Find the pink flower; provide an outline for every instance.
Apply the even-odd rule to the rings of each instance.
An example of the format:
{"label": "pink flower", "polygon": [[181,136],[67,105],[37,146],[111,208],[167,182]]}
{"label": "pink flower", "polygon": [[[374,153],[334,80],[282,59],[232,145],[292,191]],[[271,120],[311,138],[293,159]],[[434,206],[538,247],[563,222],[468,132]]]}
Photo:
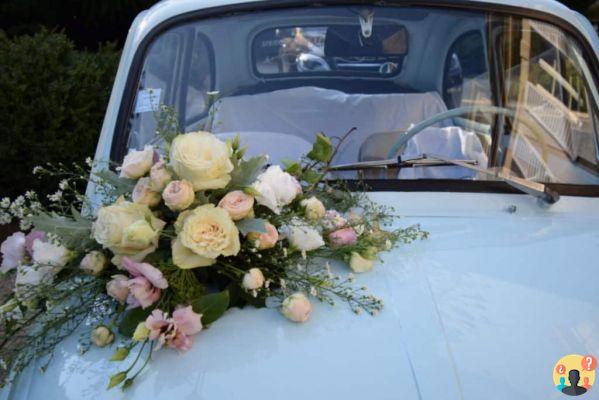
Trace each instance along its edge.
{"label": "pink flower", "polygon": [[129,294],[127,298],[127,302],[130,308],[135,308],[141,306],[144,310],[160,299],[161,290],[153,285],[147,278],[141,276],[129,280],[127,283],[129,290]]}
{"label": "pink flower", "polygon": [[133,261],[125,256],[122,261],[123,267],[134,277],[126,282],[129,292],[127,298],[127,302],[130,308],[134,308],[140,306],[144,309],[155,303],[160,298],[161,290],[168,287],[168,283],[159,270],[148,263],[140,263]]}
{"label": "pink flower", "polygon": [[112,276],[112,280],[106,284],[106,290],[108,295],[113,298],[120,302],[121,304],[125,302],[129,294],[129,288],[128,284],[129,278],[124,275],[121,274]]}
{"label": "pink flower", "polygon": [[279,234],[275,226],[269,223],[265,223],[266,233],[252,232],[248,233],[248,238],[253,241],[256,242],[258,249],[262,250],[267,249],[274,247],[279,239]]}
{"label": "pink flower", "polygon": [[186,307],[180,307],[175,310],[172,318],[168,318],[168,314],[160,310],[154,310],[150,316],[146,319],[145,325],[149,332],[149,340],[158,340],[158,349],[165,344],[170,347],[182,351],[188,350],[192,347],[193,341],[193,336],[202,330],[201,315],[194,312],[191,306]]}
{"label": "pink flower", "polygon": [[33,256],[33,244],[35,240],[45,241],[46,237],[46,233],[42,231],[31,231],[25,238],[25,247],[27,251],[27,253],[31,256]]}
{"label": "pink flower", "polygon": [[0,251],[2,254],[2,262],[0,270],[1,273],[5,273],[17,267],[23,262],[26,255],[26,240],[25,235],[21,232],[16,232],[7,238],[0,246]]}
{"label": "pink flower", "polygon": [[191,306],[179,308],[173,312],[173,320],[176,328],[180,332],[186,335],[194,335],[202,330],[202,326],[201,319],[202,315],[194,312]]}
{"label": "pink flower", "polygon": [[324,218],[322,222],[323,226],[327,229],[341,228],[347,224],[347,220],[338,212],[335,210],[327,210]]}
{"label": "pink flower", "polygon": [[228,193],[222,198],[218,204],[218,207],[222,208],[228,212],[232,219],[236,221],[240,220],[244,218],[250,214],[253,208],[254,203],[254,199],[252,196],[245,194],[243,191],[237,190]]}
{"label": "pink flower", "polygon": [[346,228],[340,229],[330,233],[328,236],[329,241],[331,245],[337,247],[342,246],[355,245],[357,242],[357,234],[354,229],[350,227],[351,228]]}
{"label": "pink flower", "polygon": [[167,207],[174,211],[181,211],[189,207],[193,202],[195,198],[195,195],[193,187],[191,183],[185,180],[177,180],[169,183],[163,191],[162,196]]}
{"label": "pink flower", "polygon": [[132,260],[127,257],[124,257],[122,263],[124,268],[134,277],[138,277],[142,276],[152,283],[152,285],[158,288],[162,289],[166,289],[168,286],[168,282],[163,276],[162,272],[150,264],[146,263],[139,263]]}

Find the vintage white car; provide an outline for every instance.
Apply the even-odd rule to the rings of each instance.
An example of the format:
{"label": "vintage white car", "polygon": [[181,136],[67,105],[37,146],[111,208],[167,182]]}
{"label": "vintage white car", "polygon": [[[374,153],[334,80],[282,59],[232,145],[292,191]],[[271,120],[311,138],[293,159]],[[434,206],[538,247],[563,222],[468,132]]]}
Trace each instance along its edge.
{"label": "vintage white car", "polygon": [[[253,153],[268,153],[272,164],[304,154],[318,131],[338,137],[355,128],[335,157],[333,178],[347,180],[351,186],[358,179],[366,179],[372,199],[397,208],[401,227],[418,221],[431,238],[384,255],[385,263],[370,274],[356,278],[385,300],[385,308],[377,317],[357,316],[342,307],[315,314],[307,324],[280,324],[280,315],[268,309],[232,309],[202,334],[194,348],[187,353],[159,352],[152,364],[126,393],[106,389],[106,377],[120,368],[107,360],[110,350],[93,349],[83,357],[78,354],[76,335],[65,340],[55,353],[51,368],[42,374],[34,364],[1,394],[6,399],[437,399],[556,399],[566,395],[555,388],[553,373],[557,361],[566,354],[599,355],[599,275],[595,271],[599,249],[599,40],[590,23],[581,15],[552,0],[401,1],[207,0],[166,0],[139,15],[133,23],[122,56],[95,159],[121,161],[128,150],[156,141],[154,112],[161,103],[173,106],[185,131],[208,130],[225,139],[238,133]],[[586,398],[599,398],[591,380]]]}

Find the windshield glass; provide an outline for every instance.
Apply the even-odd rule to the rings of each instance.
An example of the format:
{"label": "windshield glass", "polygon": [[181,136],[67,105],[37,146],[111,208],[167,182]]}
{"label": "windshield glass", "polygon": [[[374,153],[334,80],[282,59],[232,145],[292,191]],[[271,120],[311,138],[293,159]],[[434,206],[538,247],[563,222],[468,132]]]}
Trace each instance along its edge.
{"label": "windshield glass", "polygon": [[[429,153],[452,159],[472,161],[481,168],[494,168],[508,175],[542,183],[599,184],[597,153],[596,105],[589,89],[594,85],[579,42],[558,27],[544,22],[502,14],[430,8],[357,6],[290,9],[249,13],[194,21],[168,29],[154,38],[145,54],[127,128],[128,148],[138,148],[159,140],[156,134],[156,109],[161,103],[175,108],[182,131],[208,130],[227,140],[238,134],[249,149],[249,155],[269,154],[272,164],[307,153],[317,132],[340,138],[355,128],[341,144],[333,165],[385,159],[400,155],[403,159]],[[488,180],[488,176],[456,165],[334,172],[340,178],[422,179]]]}

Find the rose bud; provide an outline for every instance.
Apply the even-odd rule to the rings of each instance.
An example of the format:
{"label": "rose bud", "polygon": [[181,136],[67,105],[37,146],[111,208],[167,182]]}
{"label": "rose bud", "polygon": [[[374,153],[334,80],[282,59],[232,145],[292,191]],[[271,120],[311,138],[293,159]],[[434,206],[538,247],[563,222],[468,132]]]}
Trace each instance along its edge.
{"label": "rose bud", "polygon": [[99,251],[93,251],[85,255],[80,264],[80,268],[84,270],[92,275],[96,276],[102,272],[106,268],[107,264],[107,259],[103,253]]}
{"label": "rose bud", "polygon": [[92,343],[98,347],[104,347],[110,344],[114,341],[114,335],[110,329],[103,325],[100,325],[91,331],[91,339]]}
{"label": "rose bud", "polygon": [[166,169],[166,165],[164,161],[160,161],[153,165],[150,171],[150,177],[151,183],[150,185],[153,191],[159,192],[163,191],[166,186],[172,179],[170,172]]}
{"label": "rose bud", "polygon": [[352,270],[357,273],[367,272],[371,270],[374,266],[374,259],[368,258],[361,255],[357,252],[352,252],[349,264]]}
{"label": "rose bud", "polygon": [[236,190],[228,193],[222,198],[218,204],[218,207],[222,208],[227,211],[233,220],[236,221],[240,220],[248,216],[252,212],[254,203],[254,198],[240,190]]}
{"label": "rose bud", "polygon": [[300,204],[305,208],[305,216],[310,220],[316,220],[325,216],[326,210],[323,204],[320,200],[313,196],[309,198],[302,200]]}
{"label": "rose bud", "polygon": [[308,320],[310,316],[311,310],[311,305],[309,301],[303,293],[298,292],[291,295],[284,300],[281,307],[281,311],[284,316],[288,319],[294,322],[298,322],[302,323]]}
{"label": "rose bud", "polygon": [[355,245],[357,242],[357,234],[353,228],[343,228],[330,233],[329,232],[328,239],[332,246],[337,247],[352,245]]}
{"label": "rose bud", "polygon": [[242,286],[247,290],[255,290],[261,288],[264,284],[265,279],[263,274],[260,269],[256,268],[251,268],[243,277]]}
{"label": "rose bud", "polygon": [[137,179],[145,175],[149,171],[152,166],[154,157],[154,150],[152,146],[148,145],[142,150],[132,150],[125,157],[122,165],[120,168],[120,178]]}
{"label": "rose bud", "polygon": [[142,342],[148,339],[150,331],[146,326],[145,322],[140,322],[137,326],[132,337],[134,341]]}
{"label": "rose bud", "polygon": [[164,190],[162,195],[167,207],[173,211],[182,211],[189,207],[193,202],[195,198],[194,190],[191,184],[185,180],[177,180],[169,183]]}
{"label": "rose bud", "polygon": [[112,276],[112,280],[106,284],[106,290],[108,295],[123,304],[126,300],[129,294],[129,286],[128,284],[129,278],[124,275],[121,274]]}
{"label": "rose bud", "polygon": [[248,239],[255,243],[257,248],[261,250],[269,249],[275,246],[279,238],[278,232],[275,226],[269,223],[265,223],[266,233],[254,232],[250,232],[248,235]]}

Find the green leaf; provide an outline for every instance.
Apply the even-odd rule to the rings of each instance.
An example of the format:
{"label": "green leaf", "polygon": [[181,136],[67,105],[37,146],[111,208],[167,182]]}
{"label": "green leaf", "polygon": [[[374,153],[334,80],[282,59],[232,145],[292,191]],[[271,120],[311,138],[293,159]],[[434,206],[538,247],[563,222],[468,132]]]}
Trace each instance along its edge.
{"label": "green leaf", "polygon": [[256,179],[266,162],[266,156],[251,157],[247,160],[240,160],[239,165],[234,170],[231,175],[231,180],[228,186],[231,189],[243,189],[243,188],[251,185]]}
{"label": "green leaf", "polygon": [[302,179],[306,182],[310,184],[313,184],[318,182],[323,179],[323,174],[317,172],[313,170],[309,170],[304,171],[302,175]]}
{"label": "green leaf", "polygon": [[73,249],[82,249],[93,243],[91,236],[92,221],[83,217],[76,209],[72,208],[73,219],[53,213],[41,213],[28,218],[36,230],[43,231],[58,236],[61,243],[68,248]]}
{"label": "green leaf", "polygon": [[222,316],[229,306],[229,291],[225,290],[218,293],[203,296],[191,302],[194,312],[204,315],[202,317],[202,323],[207,325],[215,321]]}
{"label": "green leaf", "polygon": [[125,347],[119,347],[110,359],[110,361],[121,361],[125,359],[129,354],[129,348]]}
{"label": "green leaf", "polygon": [[284,171],[287,172],[292,175],[297,176],[301,176],[301,170],[302,170],[301,166],[298,162],[291,160],[284,159],[281,161],[285,168]]}
{"label": "green leaf", "polygon": [[91,173],[104,181],[104,183],[112,187],[111,194],[117,197],[123,195],[127,194],[132,192],[134,187],[136,183],[136,180],[130,179],[120,178],[114,171],[108,170],[96,171]]}
{"label": "green leaf", "polygon": [[330,140],[327,136],[322,133],[318,133],[316,137],[316,141],[313,145],[312,149],[307,155],[307,157],[313,160],[323,162],[327,162],[331,159],[333,152],[333,148],[332,144]]}
{"label": "green leaf", "polygon": [[254,219],[244,219],[236,222],[236,225],[241,234],[244,236],[251,232],[263,233],[267,233],[266,226],[267,221],[263,219],[256,218]]}
{"label": "green leaf", "polygon": [[108,390],[109,390],[114,387],[119,385],[121,383],[126,379],[127,373],[123,371],[122,371],[110,377],[109,383],[107,389]]}
{"label": "green leaf", "polygon": [[138,324],[143,321],[149,316],[152,311],[153,310],[149,308],[144,310],[140,306],[127,312],[122,319],[119,325],[118,330],[121,335],[128,337],[132,337]]}

